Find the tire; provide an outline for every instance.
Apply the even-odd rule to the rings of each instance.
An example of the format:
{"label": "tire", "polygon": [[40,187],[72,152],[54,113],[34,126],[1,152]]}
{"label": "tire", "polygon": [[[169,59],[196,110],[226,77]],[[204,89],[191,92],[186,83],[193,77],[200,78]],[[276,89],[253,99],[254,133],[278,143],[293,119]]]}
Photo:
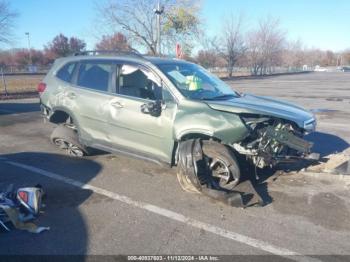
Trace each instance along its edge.
{"label": "tire", "polygon": [[86,147],[79,142],[79,137],[77,131],[64,125],[60,125],[56,127],[52,133],[50,138],[52,143],[62,149],[66,150],[66,152],[69,156],[76,157],[83,157],[84,155],[88,155],[88,151]]}
{"label": "tire", "polygon": [[[203,155],[204,161],[201,161],[205,167],[201,166],[196,167],[197,176],[199,180],[206,183],[210,183],[210,187],[215,189],[222,190],[232,190],[239,183],[241,175],[239,166],[235,156],[231,150],[227,147],[217,142],[205,140],[201,142],[202,146]],[[196,193],[200,193],[200,191],[185,174],[186,174],[185,166],[179,161],[177,168],[177,178],[180,185],[183,190],[187,192]],[[218,176],[222,168],[222,166],[227,173],[226,176],[219,178]],[[198,173],[200,172],[205,172],[208,174]]]}
{"label": "tire", "polygon": [[200,193],[200,192],[192,183],[188,178],[188,177],[184,175],[184,171],[182,166],[178,165],[177,170],[177,179],[182,189],[187,192],[192,193]]}
{"label": "tire", "polygon": [[[206,141],[202,141],[202,146],[203,154],[206,159],[207,164],[208,162],[212,182],[214,182],[214,187],[217,187],[219,189],[231,190],[239,184],[241,176],[238,162],[233,152],[226,146],[217,142],[205,140]],[[220,171],[224,171],[228,174],[221,173],[222,179],[217,176],[220,175]]]}
{"label": "tire", "polygon": [[[198,180],[196,185],[195,181],[197,174],[195,166],[191,163],[194,161],[193,156],[194,146],[196,142],[195,140],[188,140],[180,143],[178,148],[179,152],[179,156],[177,168],[177,178],[180,185],[183,190],[187,192],[194,193],[199,193],[201,190],[201,185]],[[199,145],[199,150],[201,150],[201,146],[197,141],[197,149]],[[193,158],[187,158],[189,153]]]}

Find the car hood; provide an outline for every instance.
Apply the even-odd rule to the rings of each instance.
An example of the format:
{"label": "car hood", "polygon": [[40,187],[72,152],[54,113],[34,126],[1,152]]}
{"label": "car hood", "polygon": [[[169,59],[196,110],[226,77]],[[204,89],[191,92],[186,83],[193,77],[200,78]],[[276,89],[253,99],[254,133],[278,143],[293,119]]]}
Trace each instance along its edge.
{"label": "car hood", "polygon": [[233,98],[229,100],[225,100],[205,101],[210,107],[216,110],[235,113],[247,113],[263,115],[276,117],[295,122],[299,127],[304,128],[306,123],[314,122],[315,120],[314,115],[310,112],[303,108],[286,102],[274,99],[267,97],[258,96],[247,94],[243,94],[239,97]]}

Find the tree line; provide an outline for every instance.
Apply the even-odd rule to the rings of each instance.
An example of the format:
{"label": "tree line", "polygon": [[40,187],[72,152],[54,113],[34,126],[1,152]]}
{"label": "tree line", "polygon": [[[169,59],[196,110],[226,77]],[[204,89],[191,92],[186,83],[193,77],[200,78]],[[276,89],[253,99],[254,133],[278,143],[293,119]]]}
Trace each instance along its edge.
{"label": "tree line", "polygon": [[[200,15],[201,6],[199,1],[191,0],[161,0],[162,5],[160,10],[157,9],[158,0],[130,0],[126,1],[108,0],[97,5],[96,12],[98,18],[96,22],[98,30],[97,34],[102,36],[96,44],[94,49],[101,50],[129,50],[133,48],[142,50],[151,55],[174,55],[177,42],[182,46],[181,58],[194,61],[208,68],[225,68],[231,77],[236,67],[248,67],[253,75],[261,75],[273,72],[276,67],[300,68],[305,65],[312,67],[316,65],[325,66],[337,66],[350,64],[350,49],[343,52],[337,52],[305,48],[301,41],[288,41],[286,32],[282,27],[278,19],[271,17],[262,18],[253,28],[247,26],[243,14],[232,14],[226,17],[214,35],[207,36],[204,23]],[[49,66],[57,58],[86,50],[86,44],[84,40],[74,36],[66,36],[60,33],[50,41],[40,50],[33,49],[29,50],[25,48],[0,51],[0,66],[13,65],[24,68],[32,64],[40,66]],[[0,43],[10,43],[13,33],[13,25],[18,14],[11,9],[7,1],[0,0]],[[157,31],[159,30],[160,38]]]}
{"label": "tree line", "polygon": [[[75,37],[68,37],[62,34],[59,34],[46,44],[42,50],[32,49],[29,50],[25,48],[5,50],[0,51],[0,66],[5,67],[14,66],[18,69],[24,69],[30,65],[34,65],[42,67],[50,66],[56,58],[72,55],[86,50],[86,42],[82,39]],[[132,49],[124,35],[120,33],[116,33],[112,35],[106,35],[96,44],[95,49],[98,50],[127,50]]]}
{"label": "tree line", "polygon": [[209,38],[205,38],[203,48],[200,49],[196,57],[196,61],[206,67],[227,67],[228,75],[232,76],[235,67],[243,67],[250,68],[252,75],[262,75],[272,73],[276,67],[282,67],[297,70],[306,67],[309,69],[318,65],[323,67],[332,66],[338,66],[350,64],[350,49],[346,51],[337,53],[330,50],[323,50],[312,48],[306,48],[300,40],[296,41],[287,41],[286,33],[282,28],[278,19],[272,17],[268,17],[260,20],[257,26],[252,30],[245,30],[244,23],[242,15],[231,15],[223,22],[222,29],[216,36]]}

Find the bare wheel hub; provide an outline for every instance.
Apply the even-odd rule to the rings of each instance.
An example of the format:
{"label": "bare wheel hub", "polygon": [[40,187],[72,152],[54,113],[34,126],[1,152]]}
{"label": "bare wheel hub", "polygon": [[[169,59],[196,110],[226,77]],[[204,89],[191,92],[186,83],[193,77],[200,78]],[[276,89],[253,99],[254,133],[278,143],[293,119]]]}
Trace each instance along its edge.
{"label": "bare wheel hub", "polygon": [[217,178],[220,180],[220,184],[227,184],[232,180],[232,176],[228,166],[227,165],[223,160],[217,158],[213,158],[209,163],[209,168],[211,172],[213,177]]}
{"label": "bare wheel hub", "polygon": [[81,148],[67,141],[66,141],[62,138],[58,138],[53,142],[60,148],[66,150],[68,155],[79,157],[81,157],[85,154],[84,153]]}

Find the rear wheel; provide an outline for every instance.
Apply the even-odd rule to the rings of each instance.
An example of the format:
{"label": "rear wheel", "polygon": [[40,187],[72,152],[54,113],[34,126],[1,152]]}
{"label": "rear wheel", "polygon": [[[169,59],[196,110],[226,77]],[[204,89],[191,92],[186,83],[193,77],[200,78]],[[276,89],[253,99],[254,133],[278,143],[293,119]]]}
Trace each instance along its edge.
{"label": "rear wheel", "polygon": [[65,150],[67,154],[73,157],[83,157],[83,156],[88,154],[87,148],[79,142],[78,134],[75,128],[68,127],[65,125],[58,125],[54,130],[51,135],[51,140],[53,144],[54,144],[61,149]]}

